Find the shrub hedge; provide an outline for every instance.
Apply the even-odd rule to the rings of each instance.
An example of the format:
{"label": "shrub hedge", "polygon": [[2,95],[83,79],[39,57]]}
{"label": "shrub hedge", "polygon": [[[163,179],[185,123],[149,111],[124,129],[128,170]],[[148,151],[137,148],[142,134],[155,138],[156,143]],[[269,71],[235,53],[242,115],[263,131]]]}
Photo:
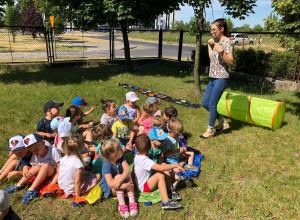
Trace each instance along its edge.
{"label": "shrub hedge", "polygon": [[[251,48],[247,49],[234,49],[234,64],[231,68],[231,70],[241,72],[252,75],[256,75],[268,77],[283,79],[292,79],[295,70],[295,66],[297,57],[297,53],[292,51],[284,52],[273,51],[269,53],[265,53],[264,51],[260,50],[255,50]],[[201,65],[209,66],[209,59],[207,50],[207,46],[201,46]],[[192,51],[192,60],[194,60],[195,51]]]}

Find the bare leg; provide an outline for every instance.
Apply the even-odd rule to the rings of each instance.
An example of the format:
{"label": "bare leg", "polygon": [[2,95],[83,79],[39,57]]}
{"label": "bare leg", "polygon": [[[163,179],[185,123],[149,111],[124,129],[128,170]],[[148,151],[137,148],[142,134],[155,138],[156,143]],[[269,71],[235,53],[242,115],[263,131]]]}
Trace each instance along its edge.
{"label": "bare leg", "polygon": [[188,164],[193,164],[194,160],[194,152],[192,151],[188,151],[184,153],[188,156]]}
{"label": "bare leg", "polygon": [[15,176],[23,176],[23,172],[21,171],[13,171],[9,172],[9,174],[7,176],[8,179]]}
{"label": "bare leg", "polygon": [[156,189],[157,185],[158,186],[160,193],[164,202],[167,202],[169,199],[167,192],[165,177],[165,175],[161,173],[157,172],[148,179],[147,182],[148,185],[151,190],[151,191],[155,189]]}
{"label": "bare leg", "polygon": [[50,177],[54,174],[55,170],[52,166],[49,165],[51,164],[45,163],[47,164],[43,164],[40,169],[36,177],[36,178],[30,188],[32,189],[36,189],[40,183],[44,180],[45,177]]}
{"label": "bare leg", "polygon": [[32,176],[28,177],[23,176],[19,182],[18,183],[19,186],[22,186],[23,185],[34,176],[38,173],[41,167],[42,166],[34,165],[36,166],[32,166],[30,170],[29,170],[31,174],[31,175]]}
{"label": "bare leg", "polygon": [[14,170],[17,165],[19,161],[17,160],[12,160],[12,162],[11,160],[9,164],[7,164],[7,165],[0,176],[0,184],[3,180],[3,179],[7,177],[10,172]]}

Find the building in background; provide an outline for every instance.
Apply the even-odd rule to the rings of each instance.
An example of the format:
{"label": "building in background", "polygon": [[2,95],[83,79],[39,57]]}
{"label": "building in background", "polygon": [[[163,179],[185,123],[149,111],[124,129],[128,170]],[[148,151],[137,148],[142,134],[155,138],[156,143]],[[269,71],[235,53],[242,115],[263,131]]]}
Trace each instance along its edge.
{"label": "building in background", "polygon": [[176,21],[178,20],[178,11],[175,11],[169,14],[163,14],[158,16],[157,19],[155,19],[154,29],[159,30],[163,29],[166,30],[170,30],[172,28],[172,24]]}

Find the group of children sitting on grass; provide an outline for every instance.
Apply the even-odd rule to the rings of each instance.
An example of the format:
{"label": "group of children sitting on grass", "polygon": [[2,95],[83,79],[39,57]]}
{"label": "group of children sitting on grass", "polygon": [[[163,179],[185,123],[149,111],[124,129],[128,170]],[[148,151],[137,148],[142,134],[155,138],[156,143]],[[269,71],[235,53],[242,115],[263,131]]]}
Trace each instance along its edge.
{"label": "group of children sitting on grass", "polygon": [[[180,146],[180,138],[182,138],[183,126],[181,121],[177,118],[177,110],[173,107],[166,107],[163,113],[158,109],[159,100],[154,97],[149,97],[142,108],[142,112],[136,103],[139,99],[134,92],[127,92],[126,97],[126,103],[118,108],[113,100],[101,100],[104,113],[101,118],[99,126],[95,126],[93,121],[83,122],[83,118],[94,111],[94,105],[88,112],[82,112],[84,107],[89,105],[82,97],[73,98],[73,104],[66,111],[65,117],[59,117],[59,108],[65,103],[58,103],[52,100],[44,104],[45,117],[38,122],[36,132],[25,136],[17,135],[9,139],[9,146],[4,150],[9,151],[9,158],[0,171],[0,181],[15,176],[21,176],[20,182],[4,190],[10,193],[24,189],[26,184],[31,183],[21,203],[28,203],[33,199],[42,183],[49,184],[57,184],[67,197],[71,195],[80,197],[84,195],[100,181],[99,185],[105,198],[111,195],[117,196],[119,202],[118,209],[122,217],[135,216],[138,212],[138,208],[134,193],[134,181],[138,190],[145,193],[152,192],[158,188],[162,198],[162,209],[177,209],[182,206],[176,201],[181,199],[176,187],[180,181],[184,181],[189,185],[191,180],[182,178],[177,174],[186,170],[199,171],[193,164],[194,158],[194,152]],[[134,155],[134,175],[131,175],[131,169],[123,154],[128,152]],[[129,203],[129,210],[124,199],[124,192],[127,192]]]}

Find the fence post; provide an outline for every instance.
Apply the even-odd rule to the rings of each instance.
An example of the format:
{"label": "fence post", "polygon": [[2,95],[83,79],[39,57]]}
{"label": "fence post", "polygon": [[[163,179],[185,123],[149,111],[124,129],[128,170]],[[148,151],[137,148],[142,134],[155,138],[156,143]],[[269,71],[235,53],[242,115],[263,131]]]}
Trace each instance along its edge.
{"label": "fence post", "polygon": [[163,32],[160,28],[159,33],[159,41],[158,54],[158,58],[161,59],[162,57],[162,46],[163,36]]}
{"label": "fence post", "polygon": [[47,33],[46,27],[43,28],[45,40],[46,45],[47,59],[48,63],[50,63],[49,56],[48,44]]}
{"label": "fence post", "polygon": [[298,74],[297,72],[299,61],[300,51],[300,47],[299,45],[297,58],[296,62],[295,71],[293,77],[293,81],[295,81],[296,80],[296,76],[297,74],[297,84],[299,82],[300,68],[299,69]]}
{"label": "fence post", "polygon": [[112,29],[112,53],[111,51],[112,60],[115,60],[115,49],[114,34],[114,29]]}
{"label": "fence post", "polygon": [[112,32],[110,28],[109,31],[109,46],[110,56],[110,60],[112,60],[112,42],[111,38]]}
{"label": "fence post", "polygon": [[8,34],[9,42],[10,50],[12,61],[13,63],[14,61],[13,60],[13,56],[12,51],[10,37],[9,32],[10,32],[8,28]]}
{"label": "fence post", "polygon": [[180,33],[179,41],[178,56],[178,62],[181,62],[182,52],[183,37],[183,30],[181,30]]}

